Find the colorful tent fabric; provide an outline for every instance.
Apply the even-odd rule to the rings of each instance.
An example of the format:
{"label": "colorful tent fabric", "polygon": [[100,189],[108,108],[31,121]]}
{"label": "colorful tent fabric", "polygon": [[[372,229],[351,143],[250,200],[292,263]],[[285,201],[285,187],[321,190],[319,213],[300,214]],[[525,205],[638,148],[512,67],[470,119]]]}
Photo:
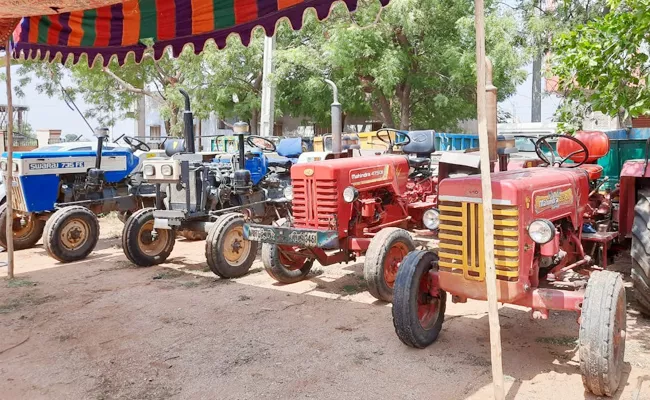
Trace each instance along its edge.
{"label": "colorful tent fabric", "polygon": [[[219,48],[223,48],[229,35],[234,33],[240,36],[244,45],[249,43],[253,29],[258,26],[263,27],[268,35],[273,35],[278,19],[287,18],[294,29],[301,29],[304,11],[314,7],[320,20],[327,18],[331,7],[337,0],[127,0],[123,2],[94,9],[23,18],[13,35],[15,57],[53,61],[60,54],[65,61],[71,56],[76,64],[83,54],[88,54],[88,63],[94,63],[101,54],[105,66],[114,55],[122,64],[129,53],[133,53],[137,62],[141,60],[146,49],[144,41],[152,40],[154,44],[154,57],[159,60],[167,47],[171,47],[174,57],[178,55],[186,44],[192,44],[197,54],[202,51],[206,41],[210,39],[214,40]],[[342,0],[351,11],[357,8],[357,0]],[[380,0],[383,6],[390,0]]]}

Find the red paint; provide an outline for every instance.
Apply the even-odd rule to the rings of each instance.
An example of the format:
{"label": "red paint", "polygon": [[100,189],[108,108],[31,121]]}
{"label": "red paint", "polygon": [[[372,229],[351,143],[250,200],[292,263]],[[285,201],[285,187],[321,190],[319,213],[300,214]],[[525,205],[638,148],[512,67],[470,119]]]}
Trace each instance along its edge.
{"label": "red paint", "polygon": [[558,232],[551,241],[547,243],[540,246],[540,253],[542,256],[549,257],[555,256],[559,252],[560,246],[560,233]]}
{"label": "red paint", "polygon": [[634,220],[634,210],[636,203],[636,177],[632,176],[624,176],[622,175],[620,179],[619,202],[619,236],[622,238],[630,237]]}
{"label": "red paint", "polygon": [[157,22],[157,40],[167,40],[175,38],[176,32],[176,10],[174,1],[156,0]]}
{"label": "red paint", "polygon": [[[600,158],[604,157],[609,152],[610,146],[608,137],[604,132],[596,131],[579,131],[573,136],[585,145],[589,152],[589,156],[585,161],[585,154],[582,152],[569,157],[574,162],[584,162],[588,164],[594,163]],[[575,152],[582,150],[582,147],[570,139],[560,138],[557,143],[557,153],[562,157],[566,157]]]}

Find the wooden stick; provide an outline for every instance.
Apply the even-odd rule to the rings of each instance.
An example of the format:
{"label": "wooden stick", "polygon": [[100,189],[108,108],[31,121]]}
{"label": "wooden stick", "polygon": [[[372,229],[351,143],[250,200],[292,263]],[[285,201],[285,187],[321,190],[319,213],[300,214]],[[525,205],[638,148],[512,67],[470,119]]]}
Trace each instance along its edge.
{"label": "wooden stick", "polygon": [[5,46],[6,54],[6,60],[5,64],[6,70],[7,106],[8,121],[7,128],[7,169],[5,185],[6,191],[6,222],[7,256],[8,278],[13,280],[14,276],[14,256],[13,233],[13,209],[12,205],[13,177],[13,111],[12,96],[11,73],[11,52],[10,39],[8,39]]}
{"label": "wooden stick", "polygon": [[494,223],[492,201],[492,192],[490,170],[490,151],[489,147],[490,139],[488,135],[487,119],[485,33],[484,16],[484,0],[475,0],[476,51],[477,65],[477,109],[481,167],[481,174],[484,232],[485,232],[484,251],[489,320],[490,330],[491,358],[494,392],[494,400],[504,400],[505,396],[499,319],[497,296],[497,286],[494,256]]}

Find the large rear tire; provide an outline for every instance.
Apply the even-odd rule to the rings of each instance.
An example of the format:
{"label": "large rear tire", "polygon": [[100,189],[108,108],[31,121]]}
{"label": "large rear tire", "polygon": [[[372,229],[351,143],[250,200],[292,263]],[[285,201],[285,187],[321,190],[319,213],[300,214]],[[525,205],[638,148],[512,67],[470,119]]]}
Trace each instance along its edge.
{"label": "large rear tire", "polygon": [[623,370],[625,347],[626,325],[626,300],[624,284],[620,274],[609,271],[593,272],[588,282],[583,302],[579,338],[579,349],[580,367],[585,389],[598,396],[612,396],[619,387]]}
{"label": "large rear tire", "polygon": [[[13,240],[14,250],[20,250],[32,248],[42,237],[45,226],[45,221],[41,219],[37,218],[37,216],[31,213],[27,213],[25,217],[26,222],[24,226],[21,223],[21,217],[14,218],[12,227],[13,231]],[[6,224],[7,216],[6,203],[1,205],[0,206],[0,246],[7,248]]]}
{"label": "large rear tire", "polygon": [[295,283],[304,280],[309,273],[315,260],[285,253],[278,245],[269,243],[264,243],[262,247],[262,253],[261,255],[263,264],[266,271],[272,278],[281,283],[286,284]]}
{"label": "large rear tire", "polygon": [[154,223],[153,208],[139,210],[134,213],[127,219],[123,229],[122,240],[123,251],[129,260],[138,266],[145,267],[153,266],[165,262],[173,250],[175,243],[175,232],[172,230],[158,229],[154,236]]}
{"label": "large rear tire", "polygon": [[376,298],[383,301],[390,302],[393,300],[393,289],[400,264],[406,255],[415,249],[415,245],[409,233],[403,229],[397,228],[385,228],[372,238],[369,246],[366,252],[366,256],[364,266],[364,277],[368,285],[368,289],[371,295]]}
{"label": "large rear tire", "polygon": [[437,270],[438,257],[435,253],[426,251],[412,251],[404,258],[397,273],[397,278],[395,282],[392,312],[395,331],[400,340],[406,345],[416,348],[424,348],[436,341],[443,325],[446,306],[446,293],[438,287],[436,296],[432,296],[431,292],[436,291],[433,285],[437,284],[431,278],[430,271]]}
{"label": "large rear tire", "polygon": [[45,228],[45,233],[43,238],[44,246],[48,254],[53,258],[61,262],[72,262],[81,260],[85,258],[94,250],[99,238],[100,229],[97,217],[93,212],[86,208],[81,206],[68,206],[57,210],[47,221]]}
{"label": "large rear tire", "polygon": [[631,277],[633,282],[635,297],[639,309],[646,317],[650,317],[650,215],[650,190],[642,190],[638,192],[639,200],[634,209],[635,215],[632,230],[631,250],[632,264]]}
{"label": "large rear tire", "polygon": [[228,279],[241,277],[247,274],[256,258],[258,245],[257,241],[250,241],[244,238],[243,233],[243,228],[245,221],[243,215],[234,213],[230,213],[221,216],[217,219],[208,234],[206,241],[205,254],[208,265],[212,272],[222,278]]}

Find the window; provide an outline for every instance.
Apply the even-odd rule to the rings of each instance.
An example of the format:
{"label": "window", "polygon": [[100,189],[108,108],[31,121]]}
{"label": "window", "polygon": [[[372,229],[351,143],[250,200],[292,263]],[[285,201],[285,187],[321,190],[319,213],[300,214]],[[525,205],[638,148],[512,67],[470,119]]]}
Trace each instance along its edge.
{"label": "window", "polygon": [[161,136],[161,126],[159,125],[151,125],[150,128],[149,136],[152,138],[160,138]]}

